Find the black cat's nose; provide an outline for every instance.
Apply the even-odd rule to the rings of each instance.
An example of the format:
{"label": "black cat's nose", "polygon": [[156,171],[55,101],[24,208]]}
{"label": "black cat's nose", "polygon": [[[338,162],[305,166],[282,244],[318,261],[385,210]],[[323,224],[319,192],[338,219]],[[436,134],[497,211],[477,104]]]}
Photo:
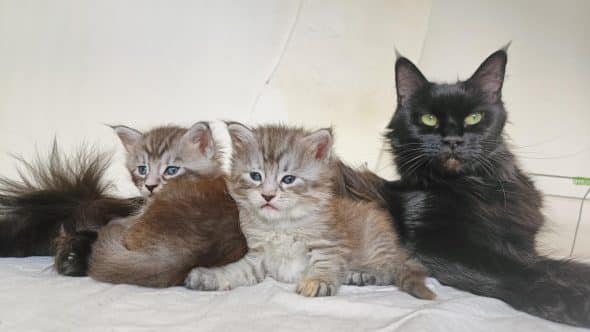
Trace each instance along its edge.
{"label": "black cat's nose", "polygon": [[450,146],[452,148],[450,149],[455,149],[458,145],[462,145],[463,143],[464,142],[462,137],[454,136],[450,136],[448,137],[444,137],[442,140],[443,143]]}
{"label": "black cat's nose", "polygon": [[268,202],[269,202],[276,196],[274,195],[269,195],[261,194],[262,197]]}
{"label": "black cat's nose", "polygon": [[148,185],[146,184],[145,186],[148,190],[149,191],[151,192],[149,193],[153,192],[154,189],[159,185],[155,184],[157,185]]}

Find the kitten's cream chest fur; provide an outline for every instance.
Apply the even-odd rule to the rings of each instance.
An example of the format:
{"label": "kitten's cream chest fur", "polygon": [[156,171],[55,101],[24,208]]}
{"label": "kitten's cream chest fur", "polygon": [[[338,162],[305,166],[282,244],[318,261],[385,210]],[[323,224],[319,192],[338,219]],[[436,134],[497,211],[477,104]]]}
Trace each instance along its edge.
{"label": "kitten's cream chest fur", "polygon": [[242,231],[245,233],[250,250],[255,251],[264,252],[261,263],[265,276],[269,276],[279,281],[293,283],[299,279],[308,265],[311,257],[308,242],[308,238],[304,227],[311,227],[308,222],[294,221],[289,226],[289,221],[276,222],[258,219],[254,219],[246,213],[240,213]]}

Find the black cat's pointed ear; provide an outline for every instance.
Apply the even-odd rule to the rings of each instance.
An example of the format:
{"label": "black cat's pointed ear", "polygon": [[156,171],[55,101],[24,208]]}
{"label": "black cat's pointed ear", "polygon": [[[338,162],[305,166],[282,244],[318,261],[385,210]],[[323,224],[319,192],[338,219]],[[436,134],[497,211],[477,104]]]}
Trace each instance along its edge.
{"label": "black cat's pointed ear", "polygon": [[418,91],[428,85],[428,81],[416,66],[409,60],[399,54],[396,49],[397,59],[395,65],[395,74],[397,97],[398,105],[404,105],[410,97],[414,95]]}
{"label": "black cat's pointed ear", "polygon": [[473,86],[483,93],[483,95],[487,102],[492,103],[496,103],[501,101],[501,92],[505,74],[505,70],[507,62],[507,51],[509,44],[507,46],[493,53],[482,63],[471,77],[467,81],[467,83]]}
{"label": "black cat's pointed ear", "polygon": [[320,160],[325,160],[330,158],[333,144],[333,139],[332,132],[331,128],[325,128],[316,131],[304,137],[303,141],[306,146],[312,154],[313,158]]}
{"label": "black cat's pointed ear", "polygon": [[180,141],[181,145],[191,148],[196,148],[201,153],[208,158],[211,158],[215,153],[215,146],[211,131],[209,126],[207,122],[197,122],[189,128],[185,134],[182,137]]}
{"label": "black cat's pointed ear", "polygon": [[227,128],[234,146],[239,147],[256,146],[256,140],[254,134],[250,128],[243,124],[238,122],[226,122]]}
{"label": "black cat's pointed ear", "polygon": [[134,147],[141,138],[143,134],[139,131],[135,129],[122,125],[109,125],[115,132],[117,134],[123,145],[128,152],[132,152]]}

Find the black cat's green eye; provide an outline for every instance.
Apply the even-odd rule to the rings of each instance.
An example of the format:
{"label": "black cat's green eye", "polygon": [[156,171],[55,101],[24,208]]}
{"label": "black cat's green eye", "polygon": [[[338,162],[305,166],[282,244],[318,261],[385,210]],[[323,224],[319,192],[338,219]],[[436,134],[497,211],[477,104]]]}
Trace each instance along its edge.
{"label": "black cat's green eye", "polygon": [[258,172],[250,172],[250,174],[249,174],[252,180],[257,181],[261,181],[262,179],[262,175]]}
{"label": "black cat's green eye", "polygon": [[483,113],[479,112],[475,112],[470,114],[464,119],[464,122],[467,127],[468,126],[474,125],[478,123],[482,120],[483,116]]}
{"label": "black cat's green eye", "polygon": [[430,127],[434,127],[438,124],[438,120],[436,116],[432,114],[423,114],[420,119],[423,124]]}

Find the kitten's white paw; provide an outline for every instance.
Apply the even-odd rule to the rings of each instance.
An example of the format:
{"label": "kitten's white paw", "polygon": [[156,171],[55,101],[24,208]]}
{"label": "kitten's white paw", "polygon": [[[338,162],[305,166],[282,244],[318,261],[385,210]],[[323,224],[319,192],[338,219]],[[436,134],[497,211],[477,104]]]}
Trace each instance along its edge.
{"label": "kitten's white paw", "polygon": [[367,272],[355,271],[349,271],[346,276],[345,280],[345,284],[348,285],[364,286],[367,285],[375,285],[376,283],[377,278],[373,275]]}
{"label": "kitten's white paw", "polygon": [[216,274],[208,269],[204,268],[194,268],[189,274],[185,280],[185,286],[190,289],[201,290],[219,290],[220,286]]}
{"label": "kitten's white paw", "polygon": [[313,297],[328,296],[335,295],[337,287],[334,283],[327,281],[319,279],[313,278],[305,278],[298,283],[296,291],[299,294],[308,297]]}

